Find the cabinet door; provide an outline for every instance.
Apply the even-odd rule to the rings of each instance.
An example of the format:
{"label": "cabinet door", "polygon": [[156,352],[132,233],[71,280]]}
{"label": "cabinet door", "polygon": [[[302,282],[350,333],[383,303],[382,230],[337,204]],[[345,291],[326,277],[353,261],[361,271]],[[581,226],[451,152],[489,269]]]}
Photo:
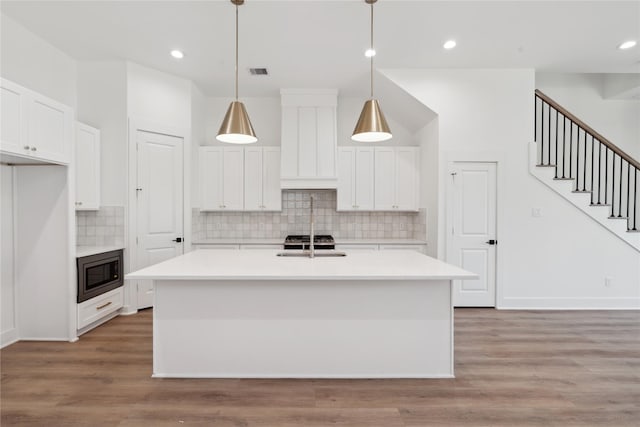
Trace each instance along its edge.
{"label": "cabinet door", "polygon": [[199,154],[199,176],[200,198],[200,209],[204,211],[224,210],[223,191],[223,149],[216,147],[200,147]]}
{"label": "cabinet door", "polygon": [[355,164],[355,204],[357,210],[374,210],[374,182],[375,178],[374,171],[374,151],[373,147],[361,147],[356,149]]}
{"label": "cabinet door", "polygon": [[244,209],[248,211],[258,211],[263,209],[263,158],[263,149],[259,147],[248,147],[244,149],[244,164],[245,168],[244,177]]}
{"label": "cabinet door", "polygon": [[1,116],[0,121],[0,148],[2,151],[21,155],[30,155],[27,137],[27,98],[28,96],[23,88],[3,79],[2,78],[0,86],[0,112]]}
{"label": "cabinet door", "polygon": [[418,193],[417,189],[418,181],[417,177],[418,175],[417,165],[418,157],[418,150],[414,147],[396,147],[395,172],[395,192],[396,196],[395,207],[396,210],[413,211],[418,209],[418,201],[417,203]]}
{"label": "cabinet door", "polygon": [[348,211],[356,209],[355,195],[356,193],[356,149],[353,147],[339,147],[338,152],[338,175],[337,198],[337,211]]}
{"label": "cabinet door", "polygon": [[244,206],[244,149],[241,147],[224,147],[223,152],[223,209],[229,211],[236,211],[243,210]]}
{"label": "cabinet door", "polygon": [[98,210],[100,206],[100,131],[96,129],[81,123],[76,123],[75,157],[76,189],[76,210]]}
{"label": "cabinet door", "polygon": [[275,211],[282,211],[282,195],[280,179],[280,168],[281,150],[278,148],[264,147],[262,159],[262,202],[264,210]]}
{"label": "cabinet door", "polygon": [[316,121],[315,125],[316,131],[316,176],[322,178],[336,178],[336,168],[337,136],[336,135],[336,111],[335,107],[331,107],[321,106],[316,109]]}
{"label": "cabinet door", "polygon": [[375,147],[375,165],[374,174],[375,178],[374,183],[375,188],[374,205],[374,210],[395,210],[395,163],[395,152],[393,147]]}
{"label": "cabinet door", "polygon": [[39,95],[33,94],[33,97],[29,103],[28,108],[29,113],[28,126],[29,144],[32,154],[36,157],[43,159],[65,164],[69,163],[70,159],[72,116],[72,110],[64,105]]}

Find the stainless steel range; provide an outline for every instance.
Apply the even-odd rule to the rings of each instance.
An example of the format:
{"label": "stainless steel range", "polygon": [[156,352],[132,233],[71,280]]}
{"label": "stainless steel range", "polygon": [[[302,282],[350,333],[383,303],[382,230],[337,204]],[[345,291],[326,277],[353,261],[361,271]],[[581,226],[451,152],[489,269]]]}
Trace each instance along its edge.
{"label": "stainless steel range", "polygon": [[[284,249],[305,250],[310,250],[310,235],[289,235],[285,238],[284,245]],[[330,235],[314,235],[314,248],[317,250],[335,249],[335,239]]]}

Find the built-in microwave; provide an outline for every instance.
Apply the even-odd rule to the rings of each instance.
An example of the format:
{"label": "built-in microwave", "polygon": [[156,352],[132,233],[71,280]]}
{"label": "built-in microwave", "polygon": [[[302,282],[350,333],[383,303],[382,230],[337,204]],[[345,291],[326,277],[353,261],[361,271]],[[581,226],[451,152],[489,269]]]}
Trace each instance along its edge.
{"label": "built-in microwave", "polygon": [[77,273],[78,281],[77,302],[79,303],[87,300],[119,287],[123,285],[123,250],[117,250],[108,252],[77,258]]}

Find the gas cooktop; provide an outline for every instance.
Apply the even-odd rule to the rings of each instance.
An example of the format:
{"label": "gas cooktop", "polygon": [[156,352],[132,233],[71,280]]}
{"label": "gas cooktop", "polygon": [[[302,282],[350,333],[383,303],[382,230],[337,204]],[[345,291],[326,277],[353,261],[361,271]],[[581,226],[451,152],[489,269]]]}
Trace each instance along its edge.
{"label": "gas cooktop", "polygon": [[[310,245],[310,235],[289,235],[285,238],[284,245],[284,249],[309,249]],[[314,248],[319,250],[322,249],[335,249],[335,241],[331,235],[314,235]]]}

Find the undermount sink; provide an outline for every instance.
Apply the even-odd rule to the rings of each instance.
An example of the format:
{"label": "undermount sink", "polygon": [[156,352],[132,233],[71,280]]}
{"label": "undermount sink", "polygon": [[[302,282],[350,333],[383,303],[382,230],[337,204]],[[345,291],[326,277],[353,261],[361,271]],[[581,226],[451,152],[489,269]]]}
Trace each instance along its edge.
{"label": "undermount sink", "polygon": [[[300,251],[290,250],[292,251],[279,252],[276,256],[285,257],[305,257],[310,258],[310,251],[306,250],[304,251]],[[343,252],[332,251],[324,252],[326,251],[316,251],[313,257],[343,257],[347,254]]]}

